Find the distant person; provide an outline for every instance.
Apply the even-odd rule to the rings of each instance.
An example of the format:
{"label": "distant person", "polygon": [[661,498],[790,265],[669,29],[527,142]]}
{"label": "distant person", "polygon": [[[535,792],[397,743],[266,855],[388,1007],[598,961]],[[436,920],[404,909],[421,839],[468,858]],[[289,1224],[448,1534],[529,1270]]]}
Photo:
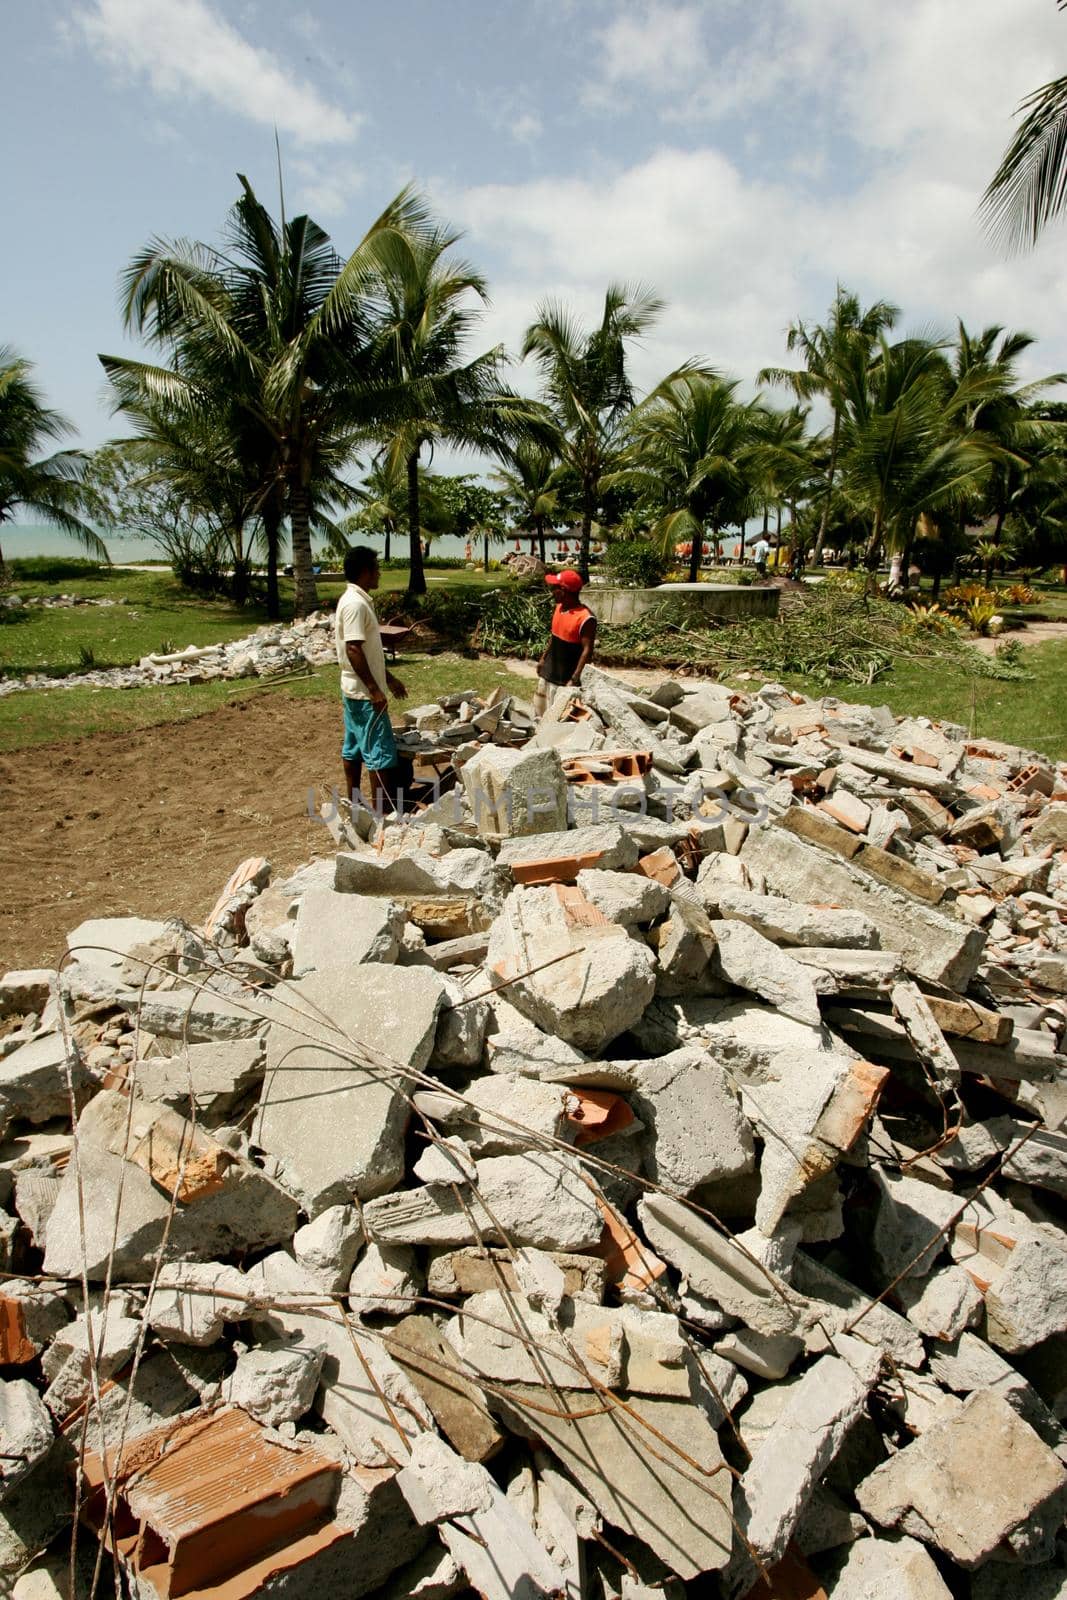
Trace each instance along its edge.
{"label": "distant person", "polygon": [[340,669],[344,727],[342,751],[346,796],[356,805],[364,764],[369,772],[372,799],[380,795],[392,810],[388,774],[399,762],[388,710],[388,695],[404,700],[408,694],[402,682],[387,671],[379,624],[370,595],[381,583],[378,556],[370,546],[355,546],[346,552],[343,571],[348,584],[338,603],[335,615],[335,646]]}
{"label": "distant person", "polygon": [[770,544],[762,534],[757,540],[752,550],[753,560],[757,575],[763,579],[767,574],[767,565],[770,552]]}
{"label": "distant person", "polygon": [[465,545],[465,561],[469,563],[473,558],[473,549],[471,541],[468,539]]}
{"label": "distant person", "polygon": [[552,619],[548,646],[538,665],[538,683],[534,701],[535,715],[541,719],[561,687],[579,686],[582,673],[593,657],[597,625],[594,615],[579,599],[584,584],[581,575],[572,568],[546,576],[546,584],[557,592],[558,600]]}

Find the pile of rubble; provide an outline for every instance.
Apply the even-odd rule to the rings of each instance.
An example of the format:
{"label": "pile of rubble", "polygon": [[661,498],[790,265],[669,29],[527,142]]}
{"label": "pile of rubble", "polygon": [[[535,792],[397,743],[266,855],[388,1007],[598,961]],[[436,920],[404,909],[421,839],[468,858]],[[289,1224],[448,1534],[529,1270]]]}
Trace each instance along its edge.
{"label": "pile of rubble", "polygon": [[273,677],[336,662],[333,613],[317,612],[298,622],[265,626],[246,636],[229,642],[204,646],[189,646],[181,651],[146,655],[137,665],[96,669],[59,678],[35,673],[0,679],[0,696],[28,689],[64,689],[89,687],[130,688],[164,684],[193,684],[222,679]]}
{"label": "pile of rubble", "polygon": [[[1067,1597],[1067,1237],[1067,1114],[1061,1050],[1067,1016],[1067,769],[954,728],[767,687],[748,697],[714,683],[667,681],[645,694],[593,670],[524,744],[453,743],[461,781],[414,820],[325,813],[340,848],[277,884],[262,860],[238,869],[203,930],[125,917],[82,924],[59,968],[0,979],[0,1234],[7,1273],[0,1296],[0,1575],[19,1600],[93,1593],[114,1561],[130,1595],[451,1596],[679,1597],[982,1600]],[[470,727],[459,697],[427,736]]]}

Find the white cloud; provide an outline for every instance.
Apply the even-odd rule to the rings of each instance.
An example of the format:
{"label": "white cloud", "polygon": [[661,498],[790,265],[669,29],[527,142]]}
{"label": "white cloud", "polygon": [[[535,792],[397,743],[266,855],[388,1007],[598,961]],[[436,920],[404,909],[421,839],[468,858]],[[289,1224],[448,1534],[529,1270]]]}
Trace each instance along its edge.
{"label": "white cloud", "polygon": [[[685,358],[700,355],[751,385],[760,366],[786,362],[785,331],[797,317],[822,319],[840,279],[864,298],[896,300],[910,328],[934,325],[951,335],[958,315],[973,329],[993,323],[1034,331],[1040,342],[1023,364],[1030,376],[1067,367],[1060,275],[1062,237],[1050,237],[1033,255],[1005,262],[982,234],[976,215],[978,199],[1008,137],[1015,105],[1026,92],[1063,69],[1067,23],[1041,0],[968,0],[965,13],[938,0],[900,0],[892,10],[847,0],[780,0],[753,22],[731,2],[713,11],[737,17],[714,61],[695,28],[699,8],[656,4],[623,8],[604,32],[600,81],[638,86],[652,96],[659,83],[671,142],[627,164],[516,183],[481,185],[447,197],[448,210],[471,229],[471,252],[495,255],[493,333],[514,348],[546,288],[590,318],[612,279],[646,279],[668,300],[668,311],[632,364],[645,385]],[[697,144],[682,145],[675,120],[681,101],[670,85],[670,52],[684,50],[715,69],[691,85],[703,110],[742,105],[767,124],[786,154],[761,166],[749,139],[753,117],[710,125]]]}
{"label": "white cloud", "polygon": [[252,44],[203,0],[94,0],[91,6],[75,13],[75,19],[94,53],[113,67],[147,78],[156,94],[169,97],[192,95],[213,101],[224,109],[280,130],[307,144],[343,143],[355,137],[361,118],[327,101],[313,86],[290,75],[270,52]]}
{"label": "white cloud", "polygon": [[620,86],[632,85],[662,93],[671,93],[709,69],[701,22],[701,12],[697,5],[663,3],[659,0],[650,3],[619,10],[609,23],[595,35],[603,54],[596,79],[587,88],[585,99],[593,105],[608,105]]}

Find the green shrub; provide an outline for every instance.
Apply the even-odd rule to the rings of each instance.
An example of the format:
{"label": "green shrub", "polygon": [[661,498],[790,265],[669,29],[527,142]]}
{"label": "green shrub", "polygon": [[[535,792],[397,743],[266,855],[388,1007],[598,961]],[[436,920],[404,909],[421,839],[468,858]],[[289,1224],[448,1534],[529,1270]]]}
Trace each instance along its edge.
{"label": "green shrub", "polygon": [[70,580],[104,580],[112,576],[112,568],[107,564],[84,559],[65,557],[30,557],[13,559],[6,563],[9,574],[14,582],[32,580],[43,582],[60,582]]}
{"label": "green shrub", "polygon": [[604,569],[610,581],[621,587],[656,587],[663,582],[668,566],[667,558],[646,540],[619,540],[609,546],[604,557]]}

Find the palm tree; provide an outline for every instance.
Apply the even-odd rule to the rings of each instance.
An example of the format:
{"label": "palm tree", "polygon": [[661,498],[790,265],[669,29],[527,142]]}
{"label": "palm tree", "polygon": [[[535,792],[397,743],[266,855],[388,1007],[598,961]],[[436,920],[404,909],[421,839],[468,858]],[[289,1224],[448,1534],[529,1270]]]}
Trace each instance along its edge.
{"label": "palm tree", "polygon": [[362,485],[355,487],[355,498],[359,508],[341,523],[341,531],[344,536],[361,531],[384,534],[384,560],[391,559],[391,541],[405,523],[408,513],[406,473],[392,471],[380,460],[368,471]]}
{"label": "palm tree", "polygon": [[591,529],[599,509],[602,479],[617,448],[621,423],[634,405],[634,392],[626,367],[627,343],[645,333],[663,310],[663,302],[645,288],[613,285],[607,290],[601,322],[588,332],[559,304],[547,301],[538,307],[534,323],[526,330],[521,357],[533,355],[541,373],[544,398],[555,420],[557,454],[576,481],[581,518],[580,572],[588,577]]}
{"label": "palm tree", "polygon": [[1017,379],[1017,359],[1036,343],[1033,334],[991,326],[972,336],[960,320],[952,361],[954,396],[952,407],[962,431],[980,432],[998,445],[1004,454],[991,464],[985,501],[978,514],[979,522],[993,517],[992,545],[1000,547],[1006,517],[1033,455],[1059,425],[1043,420],[1034,409],[1049,387],[1067,382],[1067,375],[1058,373],[1024,384]]}
{"label": "palm tree", "polygon": [[[57,440],[70,431],[70,424],[58,413],[44,406],[42,395],[32,380],[32,365],[4,345],[0,349],[0,526],[12,519],[17,506],[40,516],[77,540],[90,555],[104,562],[110,559],[105,543],[81,517],[80,485],[86,458],[78,451],[62,450],[42,458],[39,453],[44,443]],[[4,565],[0,549],[0,572]]]}
{"label": "palm tree", "polygon": [[984,477],[1001,453],[993,440],[977,430],[962,430],[956,425],[964,409],[966,391],[954,388],[942,345],[929,339],[910,338],[891,345],[882,335],[877,359],[861,379],[858,372],[846,392],[840,440],[843,485],[847,498],[868,519],[867,568],[874,572],[883,543],[891,556],[889,589],[898,589],[920,517],[954,505]]}
{"label": "palm tree", "polygon": [[493,476],[501,489],[517,528],[526,528],[537,539],[539,557],[543,563],[546,559],[545,534],[559,512],[560,470],[558,460],[550,450],[536,443],[526,442],[499,452],[505,463]]}
{"label": "palm tree", "polygon": [[173,363],[167,368],[102,356],[109,378],[136,382],[145,393],[181,411],[222,413],[233,430],[237,450],[260,471],[264,518],[269,530],[277,514],[289,516],[296,584],[296,613],[302,616],[317,605],[310,538],[312,524],[332,496],[345,494],[344,470],[358,448],[399,414],[404,396],[394,374],[381,372],[375,336],[382,274],[396,273],[427,227],[426,205],[410,191],[403,191],[379,217],[347,260],[341,260],[327,234],[305,215],[277,225],[242,176],[243,193],[228,218],[225,251],[186,242],[153,241],[131,264],[123,281],[125,326],[166,350]]}
{"label": "palm tree", "polygon": [[500,378],[506,352],[498,346],[467,362],[464,348],[488,298],[484,280],[470,265],[448,254],[460,235],[440,226],[423,231],[406,252],[397,254],[381,278],[387,306],[375,340],[381,369],[405,395],[405,402],[383,434],[387,444],[387,471],[406,473],[410,558],[408,594],[426,593],[420,534],[420,459],[423,449],[443,442],[462,449],[492,453],[504,442],[522,437],[538,425],[540,408],[507,389]]}
{"label": "palm tree", "polygon": [[[981,200],[981,208],[991,232],[1012,248],[1034,247],[1045,227],[1062,214],[1067,204],[1067,76],[1046,83],[1023,101],[1018,109],[1025,114]],[[1061,10],[1067,9],[1067,0],[1056,0]]]}
{"label": "palm tree", "polygon": [[[752,456],[756,495],[763,503],[763,532],[767,535],[770,509],[775,508],[777,515],[777,531],[780,536],[782,505],[789,505],[794,546],[800,538],[796,503],[807,490],[813,467],[812,441],[807,435],[808,409],[796,405],[781,412],[761,407],[756,416],[758,442]],[[794,569],[802,563],[803,548],[794,549]],[[742,555],[745,531],[742,527]]]}
{"label": "palm tree", "polygon": [[787,349],[801,353],[805,365],[797,369],[766,367],[758,374],[758,382],[780,384],[790,387],[801,402],[821,397],[829,403],[833,418],[828,463],[818,530],[812,560],[819,564],[826,537],[839,456],[845,387],[854,368],[871,360],[879,337],[894,325],[900,313],[897,307],[886,301],[877,301],[865,311],[856,295],[839,284],[825,325],[800,322],[790,325],[787,336]]}
{"label": "palm tree", "polygon": [[619,482],[638,491],[644,502],[656,508],[651,536],[665,551],[672,552],[679,540],[691,543],[689,581],[697,581],[705,531],[710,522],[716,544],[722,527],[736,521],[743,523],[750,507],[764,415],[760,403],[737,401],[738,383],[703,371],[671,375],[633,411],[626,428],[628,444],[616,471],[608,475],[607,483]]}

